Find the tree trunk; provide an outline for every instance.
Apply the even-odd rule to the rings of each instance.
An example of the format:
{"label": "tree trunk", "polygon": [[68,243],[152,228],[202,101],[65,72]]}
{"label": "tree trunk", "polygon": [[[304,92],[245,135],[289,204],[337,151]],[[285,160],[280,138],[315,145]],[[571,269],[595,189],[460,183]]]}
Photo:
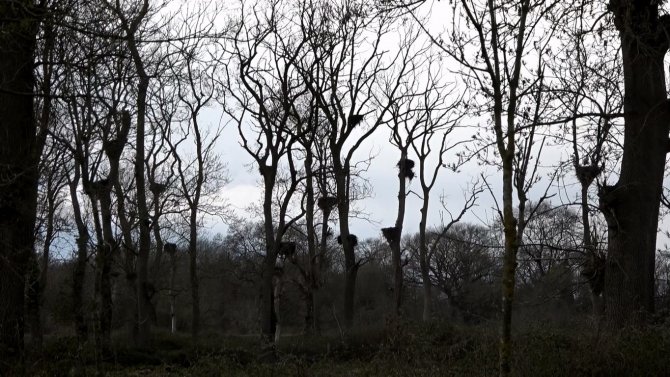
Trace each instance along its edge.
{"label": "tree trunk", "polygon": [[668,48],[668,39],[665,25],[670,25],[669,17],[658,18],[658,2],[611,1],[609,8],[614,16],[614,23],[620,33],[624,73],[624,118],[625,122],[623,154],[618,182],[613,186],[603,186],[599,192],[600,206],[608,225],[608,249],[604,293],[605,318],[612,327],[643,324],[654,309],[654,278],[656,241],[659,210],[668,142],[670,115],[667,102],[663,60]]}
{"label": "tree trunk", "polygon": [[427,240],[427,220],[430,191],[424,187],[423,192],[423,204],[421,210],[421,221],[419,225],[419,258],[422,280],[424,296],[423,299],[423,311],[422,320],[425,322],[430,321],[432,313],[432,284],[430,278],[430,261]]}
{"label": "tree trunk", "polygon": [[191,289],[192,307],[192,319],[191,334],[193,339],[197,339],[200,329],[199,283],[197,273],[197,224],[194,218],[196,214],[192,212],[189,246],[189,273]]}
{"label": "tree trunk", "polygon": [[355,249],[349,227],[349,188],[349,165],[343,166],[339,160],[340,150],[331,146],[333,153],[333,167],[335,176],[337,197],[337,206],[339,218],[340,237],[345,259],[345,276],[344,299],[344,322],[346,330],[350,330],[353,326],[355,311],[354,301],[355,299],[355,288],[358,269],[359,267],[356,260]]}
{"label": "tree trunk", "polygon": [[38,171],[38,157],[36,151],[36,127],[33,104],[34,75],[33,70],[37,22],[32,1],[23,0],[0,3],[0,52],[0,113],[0,241],[0,324],[0,344],[10,354],[22,353],[24,330],[24,299],[25,277],[34,241],[34,230],[36,214]]}
{"label": "tree trunk", "polygon": [[[112,228],[112,213],[111,190],[111,184],[108,180],[104,187],[99,187],[99,195],[103,240],[99,245],[96,257],[96,282],[95,280],[98,317],[98,330],[96,333],[96,346],[97,350],[101,356],[106,357],[110,354],[111,348],[111,330],[113,306],[112,301],[111,278],[110,276],[111,272],[113,253],[116,248],[116,243]],[[96,185],[102,184],[97,181]]]}
{"label": "tree trunk", "polygon": [[[306,211],[305,216],[307,232],[308,265],[304,290],[305,310],[305,322],[304,333],[307,335],[315,334],[317,329],[317,318],[315,314],[316,310],[315,292],[318,288],[319,272],[319,265],[317,255],[315,220],[315,198],[314,179],[312,166],[313,162],[313,154],[311,148],[311,144],[306,149],[305,163],[306,187]],[[328,225],[324,223],[324,227]]]}
{"label": "tree trunk", "polygon": [[512,193],[513,189],[512,182],[513,177],[512,153],[508,152],[503,157],[503,218],[504,236],[505,242],[504,247],[502,281],[502,305],[501,338],[499,347],[500,359],[500,376],[508,376],[511,371],[511,340],[512,312],[515,288],[515,276],[517,264],[516,258],[518,249],[517,230],[517,219],[514,217]]}
{"label": "tree trunk", "polygon": [[401,154],[400,161],[398,165],[398,180],[399,184],[397,217],[394,226],[391,230],[386,229],[386,234],[384,234],[390,247],[392,254],[392,262],[394,270],[394,310],[393,314],[396,319],[401,318],[402,300],[403,276],[401,254],[401,239],[404,219],[406,198],[406,180],[408,177],[407,172],[412,169],[407,164],[407,154],[406,149],[401,149]]}
{"label": "tree trunk", "polygon": [[77,248],[73,273],[72,296],[72,300],[74,311],[74,326],[79,346],[82,347],[87,340],[88,336],[88,331],[86,321],[86,310],[84,302],[84,286],[88,254],[87,256],[89,237],[88,230],[81,215],[81,211],[77,193],[80,177],[80,165],[78,161],[75,161],[75,174],[73,179],[69,184],[70,196],[76,227],[77,225],[77,236],[76,240]]}
{"label": "tree trunk", "polygon": [[273,302],[275,324],[274,341],[275,345],[279,341],[281,334],[281,325],[280,308],[281,298],[283,291],[283,271],[275,271],[273,278],[273,286],[274,284],[273,296],[274,304]]}
{"label": "tree trunk", "polygon": [[274,338],[276,330],[276,317],[274,301],[274,286],[273,281],[278,253],[278,246],[275,239],[272,205],[273,195],[273,190],[276,180],[276,166],[260,166],[264,181],[264,197],[263,206],[265,242],[266,246],[266,254],[263,260],[263,264],[261,288],[261,346],[262,358],[270,361],[275,359],[275,347]]}
{"label": "tree trunk", "polygon": [[261,344],[262,358],[268,360],[273,360],[275,357],[275,347],[274,338],[276,330],[276,318],[274,298],[274,293],[273,280],[276,263],[277,255],[273,247],[269,247],[264,260],[262,276],[261,297]]}

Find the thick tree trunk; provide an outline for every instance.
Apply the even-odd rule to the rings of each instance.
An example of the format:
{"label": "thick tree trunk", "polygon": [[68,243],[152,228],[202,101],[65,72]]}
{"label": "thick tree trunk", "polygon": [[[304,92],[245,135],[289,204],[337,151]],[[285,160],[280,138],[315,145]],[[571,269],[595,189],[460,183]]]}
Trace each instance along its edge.
{"label": "thick tree trunk", "polygon": [[37,28],[38,23],[32,1],[20,0],[0,2],[0,78],[0,157],[0,347],[9,353],[20,353],[23,348],[24,326],[24,294],[27,266],[34,243],[38,174],[38,157],[36,147],[36,127],[33,104],[34,75],[33,66]]}
{"label": "thick tree trunk", "polygon": [[340,240],[343,249],[345,262],[344,312],[344,321],[345,327],[348,331],[353,327],[355,311],[355,288],[358,270],[359,266],[356,260],[354,240],[350,232],[349,225],[349,208],[350,204],[349,200],[350,196],[349,189],[350,169],[348,165],[343,166],[339,159],[341,152],[337,147],[330,146],[333,153],[333,167],[335,176],[338,216],[339,216]]}
{"label": "thick tree trunk", "polygon": [[609,7],[614,16],[614,23],[620,33],[624,73],[624,116],[625,124],[623,153],[619,178],[615,185],[602,187],[599,193],[600,206],[608,225],[608,249],[604,293],[605,317],[608,323],[616,328],[627,325],[641,325],[654,310],[654,277],[656,240],[659,210],[668,142],[670,115],[666,93],[663,59],[668,48],[668,38],[664,23],[670,25],[667,16],[658,19],[658,1],[620,1],[612,0]]}
{"label": "thick tree trunk", "polygon": [[344,317],[345,329],[350,330],[353,326],[354,322],[355,308],[354,303],[357,274],[359,266],[355,263],[352,265],[347,264],[346,268],[345,279],[345,288],[344,313]]}
{"label": "thick tree trunk", "polygon": [[276,317],[274,301],[274,286],[273,281],[278,253],[278,247],[275,240],[273,214],[272,207],[273,195],[273,190],[276,180],[276,166],[261,166],[260,168],[264,181],[264,199],[263,204],[264,226],[266,253],[263,262],[261,289],[261,301],[260,305],[261,315],[261,358],[270,361],[274,360],[276,356],[274,338],[276,330]]}
{"label": "thick tree trunk", "polygon": [[283,292],[283,271],[279,270],[276,270],[273,279],[273,301],[275,326],[274,341],[275,345],[279,341],[281,334],[281,322],[280,311],[281,299]]}
{"label": "thick tree trunk", "polygon": [[275,357],[275,345],[274,341],[277,321],[275,312],[274,291],[273,279],[276,265],[277,255],[272,246],[269,246],[264,260],[262,276],[261,297],[261,342],[262,358],[268,360],[273,360]]}
{"label": "thick tree trunk", "polygon": [[106,357],[110,354],[111,348],[111,330],[113,306],[112,301],[111,272],[113,253],[116,248],[116,243],[112,229],[112,216],[111,185],[108,180],[103,186],[100,182],[96,182],[99,197],[103,238],[99,244],[96,256],[96,275],[95,286],[98,316],[98,331],[96,331],[96,346],[97,350],[102,357]]}

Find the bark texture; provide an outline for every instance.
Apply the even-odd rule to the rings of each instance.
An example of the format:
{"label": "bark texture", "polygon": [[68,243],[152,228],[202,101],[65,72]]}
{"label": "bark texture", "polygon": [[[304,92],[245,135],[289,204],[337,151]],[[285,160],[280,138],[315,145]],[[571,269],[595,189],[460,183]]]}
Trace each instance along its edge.
{"label": "bark texture", "polygon": [[599,193],[600,206],[608,225],[608,249],[604,293],[605,319],[613,327],[642,324],[654,310],[654,274],[657,226],[666,156],[670,116],[666,92],[663,59],[668,47],[668,16],[659,17],[658,1],[648,0],[611,0],[609,6],[615,25],[620,35],[624,74],[624,118],[625,122],[624,145],[619,180],[612,186],[602,186]]}
{"label": "bark texture", "polygon": [[23,347],[24,325],[24,299],[25,277],[34,241],[34,230],[36,211],[38,172],[38,158],[36,148],[36,126],[33,104],[34,73],[33,66],[38,21],[32,1],[5,1],[0,4],[0,85],[0,353],[19,354]]}

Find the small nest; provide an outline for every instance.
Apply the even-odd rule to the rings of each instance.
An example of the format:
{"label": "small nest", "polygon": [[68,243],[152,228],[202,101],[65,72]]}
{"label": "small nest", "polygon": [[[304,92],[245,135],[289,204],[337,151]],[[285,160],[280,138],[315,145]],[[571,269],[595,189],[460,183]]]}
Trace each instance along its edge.
{"label": "small nest", "polygon": [[383,235],[389,244],[395,243],[396,242],[400,240],[400,229],[396,227],[387,227],[389,228],[385,228],[381,229]]}
{"label": "small nest", "polygon": [[90,196],[96,196],[104,192],[109,188],[110,183],[108,179],[101,179],[101,180],[90,182],[83,185],[84,192]]}
{"label": "small nest", "polygon": [[[348,239],[349,242],[352,246],[353,247],[357,246],[358,242],[358,240],[357,236],[353,234],[349,234]],[[341,235],[337,237],[337,240],[338,244],[342,245],[342,239]]]}
{"label": "small nest", "polygon": [[127,141],[123,139],[114,139],[104,143],[104,148],[105,152],[109,157],[109,158],[113,160],[117,160],[120,158]]}

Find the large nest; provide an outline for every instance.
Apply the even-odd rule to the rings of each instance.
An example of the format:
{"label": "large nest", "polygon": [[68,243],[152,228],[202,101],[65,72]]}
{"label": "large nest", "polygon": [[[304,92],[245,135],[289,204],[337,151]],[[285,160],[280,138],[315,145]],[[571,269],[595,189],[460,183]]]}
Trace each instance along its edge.
{"label": "large nest", "polygon": [[323,196],[325,197],[320,197],[317,201],[317,206],[322,210],[330,210],[337,204],[338,200],[336,197]]}
{"label": "large nest", "polygon": [[[358,242],[358,240],[357,236],[353,234],[349,234],[348,238],[349,244],[353,247],[357,246]],[[342,239],[341,235],[337,237],[337,240],[338,244],[342,244]]]}
{"label": "large nest", "polygon": [[294,242],[280,242],[278,250],[278,254],[282,256],[289,257],[293,256],[295,254],[296,250],[296,243]]}
{"label": "large nest", "polygon": [[155,182],[151,182],[149,186],[150,191],[156,196],[157,196],[166,191],[168,185],[164,184]]}
{"label": "large nest", "polygon": [[169,254],[173,254],[176,253],[177,247],[177,245],[173,243],[168,243],[170,242],[166,243],[165,243],[163,247],[163,250]]}
{"label": "large nest", "polygon": [[99,195],[104,192],[110,188],[110,183],[108,179],[102,179],[100,180],[86,183],[83,185],[84,191],[87,195],[91,196],[95,196]]}
{"label": "large nest", "polygon": [[592,183],[595,178],[602,172],[603,168],[593,164],[592,165],[580,166],[576,166],[576,175],[580,183],[584,184],[588,186]]}
{"label": "large nest", "polygon": [[363,120],[364,116],[360,114],[353,114],[348,117],[348,122],[349,126],[353,127],[358,125]]}
{"label": "large nest", "polygon": [[386,228],[382,228],[382,233],[385,238],[389,244],[395,243],[396,242],[400,240],[400,229],[396,227],[390,227]]}
{"label": "large nest", "polygon": [[415,174],[413,170],[415,163],[413,160],[409,159],[402,159],[398,162],[397,166],[404,177],[411,180],[415,177]]}

